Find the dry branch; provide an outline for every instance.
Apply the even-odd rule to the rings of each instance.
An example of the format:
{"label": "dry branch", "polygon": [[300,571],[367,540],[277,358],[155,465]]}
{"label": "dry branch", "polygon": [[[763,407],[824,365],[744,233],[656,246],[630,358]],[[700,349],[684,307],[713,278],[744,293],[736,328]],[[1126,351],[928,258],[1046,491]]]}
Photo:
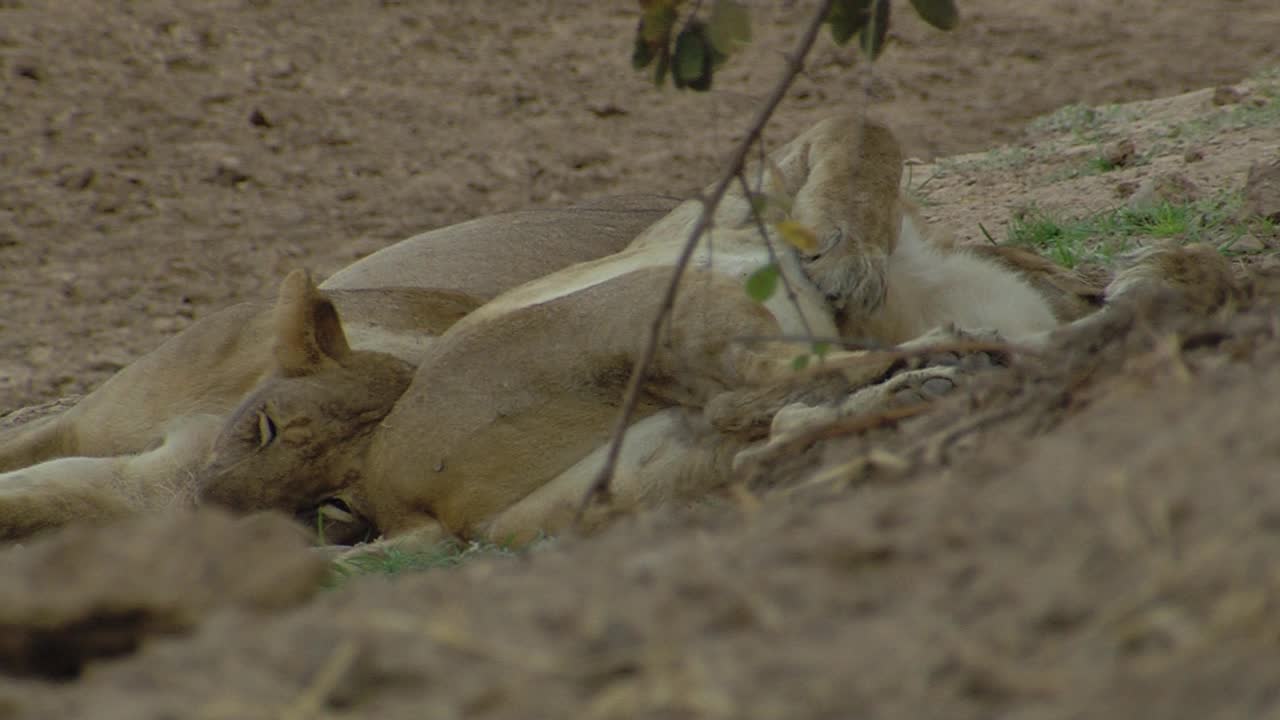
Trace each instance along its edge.
{"label": "dry branch", "polygon": [[822,0],[793,53],[788,56],[784,74],[754,118],[745,136],[734,150],[726,168],[707,197],[702,198],[703,209],[676,262],[661,304],[650,326],[644,351],[635,364],[624,397],[623,404],[613,430],[605,464],[580,504],[577,514],[579,521],[587,507],[597,498],[607,498],[626,432],[637,407],[643,380],[653,362],[662,328],[672,312],[681,277],[727,190],[744,168],[747,155],[804,66],[805,61],[834,0]]}

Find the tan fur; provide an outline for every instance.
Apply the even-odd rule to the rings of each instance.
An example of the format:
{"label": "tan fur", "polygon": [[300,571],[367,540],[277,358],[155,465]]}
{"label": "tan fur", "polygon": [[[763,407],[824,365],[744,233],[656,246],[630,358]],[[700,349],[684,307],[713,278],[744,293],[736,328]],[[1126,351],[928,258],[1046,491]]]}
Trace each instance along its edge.
{"label": "tan fur", "polygon": [[[167,455],[183,466],[201,462],[219,427],[203,421],[209,416],[239,421],[234,412],[248,392],[270,379],[302,376],[312,384],[322,370],[357,388],[373,383],[383,390],[397,385],[387,375],[400,367],[401,390],[432,339],[484,301],[504,290],[569,264],[615,252],[676,203],[656,196],[627,196],[600,200],[560,210],[525,211],[485,218],[419,235],[380,251],[335,274],[318,293],[303,274],[289,276],[275,304],[246,302],[203,319],[127,367],[67,411],[0,432],[0,538],[21,536],[35,530],[77,520],[95,520],[152,507],[154,503],[122,485],[173,487],[159,462],[135,462],[136,457]],[[204,434],[198,443],[183,426],[185,419]],[[385,413],[394,397],[373,403]],[[186,432],[184,443],[172,443],[173,432]],[[338,412],[333,421],[346,422],[351,418]]]}

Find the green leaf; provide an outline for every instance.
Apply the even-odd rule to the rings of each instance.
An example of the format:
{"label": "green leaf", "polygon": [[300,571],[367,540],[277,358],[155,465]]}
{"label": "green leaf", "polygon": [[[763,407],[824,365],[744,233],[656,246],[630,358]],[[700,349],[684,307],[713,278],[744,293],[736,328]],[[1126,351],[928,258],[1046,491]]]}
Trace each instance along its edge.
{"label": "green leaf", "polygon": [[702,23],[694,20],[678,34],[675,43],[672,71],[674,84],[678,88],[688,87],[695,90],[709,90],[712,59],[712,49],[706,35],[706,26]]}
{"label": "green leaf", "polygon": [[773,296],[777,287],[779,276],[779,268],[772,263],[756,270],[747,278],[745,287],[748,295],[758,302],[765,302]]}
{"label": "green leaf", "polygon": [[799,222],[792,220],[784,220],[775,224],[775,228],[786,243],[807,254],[814,254],[818,248],[817,237],[813,230]]}
{"label": "green leaf", "polygon": [[645,37],[644,23],[642,19],[637,27],[632,56],[631,60],[633,69],[640,70],[648,66],[653,60],[655,56],[652,49]]}
{"label": "green leaf", "polygon": [[802,371],[807,368],[809,361],[809,356],[806,354],[802,354],[794,357],[791,363],[792,369],[797,372]]}
{"label": "green leaf", "polygon": [[667,0],[646,4],[640,21],[632,57],[633,68],[640,69],[646,67],[656,59],[653,79],[656,86],[662,87],[670,66],[670,51],[671,35],[677,15],[674,2]]}
{"label": "green leaf", "polygon": [[852,37],[860,32],[870,19],[870,6],[871,0],[835,0],[830,8],[826,21],[830,26],[831,35],[836,43],[842,46],[847,44]]}
{"label": "green leaf", "polygon": [[876,0],[870,23],[863,26],[860,33],[860,43],[863,51],[871,60],[875,60],[883,50],[889,25],[890,13],[890,5],[889,0]]}
{"label": "green leaf", "polygon": [[826,356],[830,350],[830,344],[826,342],[816,342],[811,345],[811,352],[821,359],[826,357]]}
{"label": "green leaf", "polygon": [[670,41],[670,36],[678,16],[673,2],[657,2],[645,8],[641,21],[641,33],[645,40],[651,48],[661,45],[667,45]]}
{"label": "green leaf", "polygon": [[924,21],[941,30],[951,30],[959,24],[959,14],[953,0],[910,0],[913,6],[918,14]]}
{"label": "green leaf", "polygon": [[670,52],[664,45],[658,55],[654,71],[654,80],[655,86],[661,88],[663,85],[670,66]]}
{"label": "green leaf", "polygon": [[708,21],[708,36],[711,44],[720,54],[727,56],[749,43],[752,37],[749,10],[742,4],[734,0],[716,0]]}

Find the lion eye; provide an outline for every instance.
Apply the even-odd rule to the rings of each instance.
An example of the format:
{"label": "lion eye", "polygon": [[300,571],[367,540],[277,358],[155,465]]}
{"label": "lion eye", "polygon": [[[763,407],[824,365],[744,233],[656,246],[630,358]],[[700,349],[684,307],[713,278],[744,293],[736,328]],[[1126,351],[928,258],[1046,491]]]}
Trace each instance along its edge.
{"label": "lion eye", "polygon": [[338,498],[329,498],[322,502],[317,509],[317,514],[322,517],[335,521],[353,523],[356,519],[351,511],[349,506],[342,500]]}
{"label": "lion eye", "polygon": [[310,516],[315,525],[317,539],[320,544],[351,545],[369,541],[376,529],[364,518],[358,514],[341,498],[331,497],[320,502],[311,513],[304,514],[300,519]]}
{"label": "lion eye", "polygon": [[277,436],[277,427],[273,420],[263,411],[258,411],[257,415],[258,423],[258,431],[259,447],[263,448],[270,444]]}

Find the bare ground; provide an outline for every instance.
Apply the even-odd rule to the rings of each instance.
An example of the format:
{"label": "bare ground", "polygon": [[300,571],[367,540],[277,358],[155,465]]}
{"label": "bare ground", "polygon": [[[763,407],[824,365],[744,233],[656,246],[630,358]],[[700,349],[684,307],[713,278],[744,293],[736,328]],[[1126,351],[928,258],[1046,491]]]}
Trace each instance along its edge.
{"label": "bare ground", "polygon": [[[1089,338],[1076,338],[1054,362],[1016,361],[918,419],[825,442],[759,469],[747,491],[702,510],[643,515],[590,539],[564,538],[520,560],[479,561],[454,571],[358,582],[320,595],[309,552],[259,520],[144,524],[96,533],[65,533],[0,557],[0,718],[621,717],[1254,718],[1280,715],[1280,577],[1280,435],[1271,390],[1280,391],[1275,237],[1257,236],[1239,262],[1254,291],[1241,313],[1199,321],[1154,307]],[[798,31],[800,13],[758,4],[756,42],[706,98],[655,93],[626,66],[631,3],[369,3],[217,2],[195,3],[0,2],[0,300],[0,411],[84,391],[192,320],[229,302],[267,294],[286,270],[304,264],[323,274],[407,234],[484,213],[624,191],[691,190],[711,177]],[[1212,90],[1024,127],[1029,119],[1068,104],[1129,101],[1230,84],[1279,62],[1280,10],[1271,1],[1171,2],[1008,3],[965,1],[966,28],[943,36],[899,12],[897,38],[871,83],[878,107],[925,164],[913,167],[913,190],[933,218],[965,240],[1002,239],[1011,211],[1031,206],[1082,212],[1124,203],[1144,179],[1177,171],[1208,196],[1240,189],[1250,162],[1280,153],[1280,125],[1249,114],[1260,94],[1252,82],[1214,102]],[[769,136],[779,141],[861,94],[863,79],[848,53],[823,44]],[[1143,160],[1109,172],[1088,171],[1104,144],[1131,138]],[[227,558],[273,573],[278,592],[237,574]],[[126,653],[76,674],[84,656]],[[272,552],[216,540],[244,534]]]}

